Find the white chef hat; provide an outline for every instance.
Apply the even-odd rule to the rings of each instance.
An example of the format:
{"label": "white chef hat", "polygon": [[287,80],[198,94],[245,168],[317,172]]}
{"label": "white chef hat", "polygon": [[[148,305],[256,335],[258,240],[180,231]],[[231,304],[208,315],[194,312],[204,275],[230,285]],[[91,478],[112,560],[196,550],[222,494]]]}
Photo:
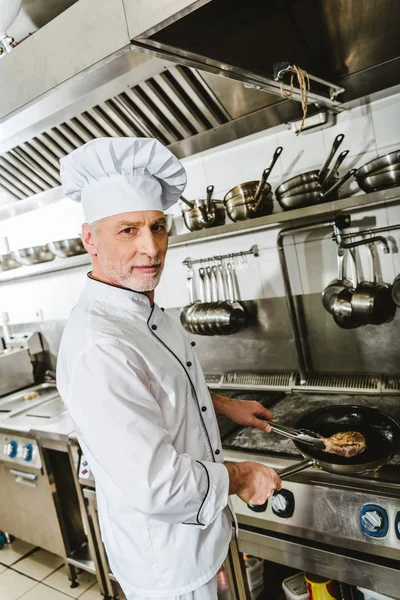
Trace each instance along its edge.
{"label": "white chef hat", "polygon": [[113,215],[132,211],[153,210],[164,211],[178,200],[185,188],[187,180],[185,170],[182,164],[168,149],[155,139],[149,138],[100,138],[86,143],[60,160],[61,166],[60,174],[65,195],[75,201],[82,202],[85,218],[88,223]]}

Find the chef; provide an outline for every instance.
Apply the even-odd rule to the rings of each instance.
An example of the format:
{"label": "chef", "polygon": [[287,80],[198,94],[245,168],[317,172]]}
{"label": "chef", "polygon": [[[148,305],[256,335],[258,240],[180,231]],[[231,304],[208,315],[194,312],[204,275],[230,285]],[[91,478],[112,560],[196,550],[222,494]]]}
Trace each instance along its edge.
{"label": "chef", "polygon": [[276,472],[256,462],[224,463],[215,412],[223,414],[240,424],[269,430],[262,418],[272,418],[271,413],[257,402],[231,399],[210,393],[194,349],[195,344],[154,301],[154,291],[162,274],[168,243],[164,212],[179,199],[186,185],[186,173],[180,161],[156,139],[126,138],[103,138],[89,142],[61,160],[61,177],[66,196],[82,203],[86,222],[82,227],[82,241],[93,262],[82,296],[72,312],[64,330],[57,365],[58,389],[70,413],[80,444],[95,477],[101,532],[112,570],[128,599],[183,597],[194,600],[217,599],[216,574],[226,557],[232,533],[232,512],[229,505],[229,494],[237,494],[245,502],[262,504],[281,483]]}

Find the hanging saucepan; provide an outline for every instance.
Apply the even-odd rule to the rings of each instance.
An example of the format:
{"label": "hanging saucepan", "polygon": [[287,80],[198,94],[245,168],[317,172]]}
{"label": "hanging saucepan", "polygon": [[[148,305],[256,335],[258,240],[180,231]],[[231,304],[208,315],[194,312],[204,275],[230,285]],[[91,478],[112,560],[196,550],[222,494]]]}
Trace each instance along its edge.
{"label": "hanging saucepan", "polygon": [[400,185],[400,162],[381,170],[367,176],[358,176],[356,172],[356,179],[359,186],[363,191],[368,192],[376,191]]}
{"label": "hanging saucepan", "polygon": [[291,190],[285,194],[277,195],[277,199],[281,207],[285,210],[291,210],[315,205],[328,200],[332,200],[337,198],[339,189],[355,172],[355,169],[351,169],[349,172],[337,180],[335,182],[328,190],[324,191],[323,190],[307,192],[306,193],[292,194],[296,190]]}
{"label": "hanging saucepan", "polygon": [[397,307],[400,307],[400,274],[398,275],[397,275],[393,283],[392,288],[392,298]]}
{"label": "hanging saucepan", "polygon": [[345,267],[345,250],[339,246],[337,248],[337,254],[338,274],[337,278],[329,283],[324,290],[322,294],[322,303],[326,311],[330,313],[332,312],[332,306],[338,295],[341,292],[345,289],[351,289],[353,286],[352,282],[346,278]]}
{"label": "hanging saucepan", "polygon": [[[342,475],[355,475],[376,471],[392,459],[400,447],[400,425],[390,416],[376,409],[367,406],[347,405],[339,405],[314,410],[301,417],[295,425],[295,429],[313,431],[324,437],[329,437],[339,432],[352,431],[360,432],[365,438],[367,444],[365,451],[351,458],[330,454],[322,450],[311,448],[305,444],[297,441],[292,442],[303,456],[305,460],[278,472],[281,479],[285,478],[315,466],[327,472]],[[266,510],[267,502],[262,505],[250,505],[250,509],[256,512],[262,512]]]}
{"label": "hanging saucepan", "polygon": [[356,260],[355,250],[351,248],[350,253],[354,267],[354,272],[355,280],[354,285],[347,286],[340,291],[333,300],[330,311],[336,324],[343,329],[353,329],[359,327],[361,324],[353,313],[352,300],[354,292],[354,288],[358,285],[358,272]]}
{"label": "hanging saucepan", "polygon": [[370,243],[369,248],[371,259],[371,282],[365,281],[357,285],[352,296],[351,301],[352,311],[355,319],[362,324],[369,324],[380,325],[392,319],[396,311],[396,306],[394,303],[391,292],[391,287],[384,283],[377,281],[375,258],[375,249]]}
{"label": "hanging saucepan", "polygon": [[[277,199],[290,191],[303,186],[311,184],[311,188],[305,189],[304,192],[313,191],[320,191],[321,189],[326,187],[325,182],[325,178],[327,177],[329,165],[336,151],[341,144],[344,138],[344,134],[339,134],[335,139],[329,154],[323,166],[320,170],[315,170],[295,176],[284,182],[277,188],[275,192]],[[301,189],[300,192],[293,191],[294,194],[302,193]]]}
{"label": "hanging saucepan", "polygon": [[282,147],[278,147],[275,152],[269,167],[265,169],[259,182],[255,181],[246,182],[233,188],[225,195],[224,202],[228,216],[234,221],[239,221],[271,214],[273,210],[273,196],[271,190],[271,186],[266,182],[283,149]]}
{"label": "hanging saucepan", "polygon": [[358,169],[356,175],[356,179],[361,178],[376,174],[378,172],[389,167],[400,163],[400,149],[395,151],[390,152],[380,157],[374,159],[370,161]]}
{"label": "hanging saucepan", "polygon": [[221,200],[212,200],[212,195],[214,190],[214,186],[210,185],[207,189],[206,199],[201,199],[191,202],[182,197],[181,200],[190,208],[181,212],[186,226],[191,231],[195,231],[211,227],[222,225],[225,223],[226,215],[225,206]]}

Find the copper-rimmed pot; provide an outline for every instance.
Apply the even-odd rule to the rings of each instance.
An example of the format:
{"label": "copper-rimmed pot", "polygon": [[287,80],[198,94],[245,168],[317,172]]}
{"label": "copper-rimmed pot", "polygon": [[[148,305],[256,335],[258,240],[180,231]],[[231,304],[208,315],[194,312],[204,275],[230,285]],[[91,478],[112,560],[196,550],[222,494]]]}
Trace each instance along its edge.
{"label": "copper-rimmed pot", "polygon": [[269,167],[264,170],[260,181],[251,181],[236,186],[225,195],[224,202],[228,216],[234,221],[239,221],[271,214],[273,210],[273,197],[270,184],[266,182],[283,149],[282,147],[278,147],[275,152]]}

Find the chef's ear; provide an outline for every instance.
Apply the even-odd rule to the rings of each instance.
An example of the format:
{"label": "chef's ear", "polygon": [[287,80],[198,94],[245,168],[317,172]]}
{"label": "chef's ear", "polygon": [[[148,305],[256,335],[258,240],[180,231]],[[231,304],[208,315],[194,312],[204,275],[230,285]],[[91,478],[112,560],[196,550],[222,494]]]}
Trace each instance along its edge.
{"label": "chef's ear", "polygon": [[97,243],[98,233],[95,224],[84,223],[82,226],[82,235],[81,233],[82,242],[86,250],[91,256],[95,256],[97,253]]}

